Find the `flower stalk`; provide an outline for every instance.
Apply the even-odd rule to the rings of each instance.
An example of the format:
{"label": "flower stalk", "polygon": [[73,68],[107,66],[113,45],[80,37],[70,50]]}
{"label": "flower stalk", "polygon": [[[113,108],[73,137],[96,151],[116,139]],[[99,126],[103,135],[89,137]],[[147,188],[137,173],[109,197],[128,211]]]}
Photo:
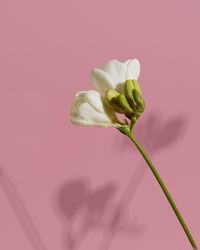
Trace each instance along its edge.
{"label": "flower stalk", "polygon": [[170,194],[165,184],[159,174],[157,170],[146,153],[144,149],[137,140],[130,130],[126,130],[126,134],[134,144],[141,154],[149,167],[165,195],[173,210],[183,229],[190,243],[194,250],[197,250],[197,246],[188,227],[185,222],[173,199]]}

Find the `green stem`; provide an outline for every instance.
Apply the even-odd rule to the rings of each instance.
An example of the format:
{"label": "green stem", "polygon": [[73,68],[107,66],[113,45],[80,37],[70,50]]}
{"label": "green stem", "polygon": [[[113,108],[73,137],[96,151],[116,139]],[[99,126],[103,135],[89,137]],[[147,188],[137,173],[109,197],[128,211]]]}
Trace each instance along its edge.
{"label": "green stem", "polygon": [[193,248],[193,249],[197,250],[197,246],[186,224],[176,205],[171,196],[159,174],[151,161],[141,145],[139,143],[135,137],[130,133],[127,133],[127,135],[135,145],[142,155],[144,159],[150,168],[152,172],[159,184],[165,195],[171,206],[179,221]]}
{"label": "green stem", "polygon": [[138,115],[138,117],[134,117],[131,119],[130,128],[130,132],[132,132],[136,122],[139,117]]}

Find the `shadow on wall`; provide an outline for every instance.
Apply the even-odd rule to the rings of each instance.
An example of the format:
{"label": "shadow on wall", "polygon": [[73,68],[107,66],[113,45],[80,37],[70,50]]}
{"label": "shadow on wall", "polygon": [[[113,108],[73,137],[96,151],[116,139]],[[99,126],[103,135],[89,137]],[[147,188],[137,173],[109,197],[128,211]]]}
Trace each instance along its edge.
{"label": "shadow on wall", "polygon": [[13,210],[18,218],[20,223],[21,223],[22,227],[34,250],[47,250],[41,238],[39,233],[36,228],[19,194],[15,186],[8,176],[6,172],[1,168],[0,169],[0,187],[4,192],[13,209]]}
{"label": "shadow on wall", "polygon": [[[102,250],[108,250],[112,240],[116,234],[121,234],[133,237],[141,235],[144,231],[144,226],[138,225],[137,221],[131,221],[127,213],[128,206],[136,191],[147,169],[148,169],[142,160],[142,164],[139,164],[129,182],[120,200],[117,203],[114,199],[118,186],[115,182],[107,183],[95,190],[92,190],[87,180],[83,179],[79,179],[69,180],[60,187],[57,194],[55,203],[59,214],[64,222],[64,230],[65,236],[64,249],[73,250],[77,250],[82,240],[90,230],[101,230],[106,234],[99,249]],[[186,119],[181,116],[176,116],[165,121],[160,119],[160,115],[153,113],[148,116],[140,122],[136,128],[136,132],[137,136],[143,144],[151,153],[155,153],[178,141],[182,136],[186,126]],[[35,250],[47,250],[37,230],[34,225],[30,216],[14,184],[9,178],[4,170],[0,167],[0,186],[5,193],[29,240]],[[123,136],[124,140],[121,145],[122,148],[129,149],[128,139]],[[133,145],[130,146],[132,151]]]}
{"label": "shadow on wall", "polygon": [[[136,191],[139,184],[147,169],[148,169],[142,160],[130,179],[130,180],[121,198],[117,203],[114,201],[114,197],[117,191],[117,183],[108,183],[96,190],[91,189],[88,181],[84,179],[79,179],[69,180],[60,187],[57,193],[56,202],[58,212],[64,222],[64,249],[73,250],[77,250],[82,240],[90,230],[102,230],[105,234],[99,249],[102,250],[108,250],[110,246],[113,237],[117,234],[122,234],[129,235],[132,237],[141,235],[144,231],[144,226],[138,225],[137,221],[131,221],[127,212],[128,206]],[[135,133],[146,149],[153,155],[160,150],[177,142],[184,133],[186,125],[186,119],[182,116],[176,116],[164,121],[158,113],[151,113],[144,119],[139,122],[136,128]],[[122,138],[120,149],[129,149],[130,145],[133,151],[133,145],[123,136]]]}
{"label": "shadow on wall", "polygon": [[[180,140],[184,133],[186,128],[187,122],[187,117],[184,115],[178,115],[171,117],[165,120],[160,113],[152,112],[141,118],[136,125],[135,130],[135,134],[138,139],[147,151],[153,154],[172,145],[176,143]],[[125,137],[121,137],[121,140],[118,138],[119,143],[117,143],[119,150],[133,150],[133,146],[131,142]]]}
{"label": "shadow on wall", "polygon": [[[89,185],[89,182],[83,179],[75,179],[66,182],[59,188],[56,201],[59,214],[64,222],[64,249],[73,250],[78,249],[79,245],[83,239],[90,230],[101,230],[105,233],[105,237],[102,242],[100,249],[104,250],[108,248],[111,242],[112,237],[117,233],[128,235],[129,234],[132,236],[140,233],[141,229],[127,217],[127,213],[125,213],[126,203],[125,197],[116,204],[114,204],[114,196],[118,186],[114,183],[108,183],[96,190],[92,190]],[[135,184],[138,182],[136,179]],[[138,175],[134,177],[138,178]]]}

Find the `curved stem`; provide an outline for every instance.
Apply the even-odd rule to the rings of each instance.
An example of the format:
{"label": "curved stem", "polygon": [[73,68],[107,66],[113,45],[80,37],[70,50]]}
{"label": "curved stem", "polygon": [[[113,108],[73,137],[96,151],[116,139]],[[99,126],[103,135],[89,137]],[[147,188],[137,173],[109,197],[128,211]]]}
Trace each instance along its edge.
{"label": "curved stem", "polygon": [[127,134],[127,135],[135,145],[142,155],[144,159],[150,168],[152,172],[159,184],[164,193],[172,208],[184,231],[188,238],[193,248],[193,249],[197,250],[197,246],[186,224],[176,205],[171,196],[165,184],[164,183],[155,167],[142,147],[134,136],[130,133]]}

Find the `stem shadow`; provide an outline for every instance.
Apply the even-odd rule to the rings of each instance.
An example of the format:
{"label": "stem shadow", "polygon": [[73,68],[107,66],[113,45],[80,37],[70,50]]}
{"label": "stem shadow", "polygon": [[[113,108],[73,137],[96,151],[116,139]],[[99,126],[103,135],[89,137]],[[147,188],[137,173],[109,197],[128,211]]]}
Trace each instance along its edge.
{"label": "stem shadow", "polygon": [[13,209],[21,224],[24,231],[30,242],[32,246],[35,250],[47,250],[47,249],[40,235],[32,221],[32,220],[16,188],[14,184],[10,179],[5,171],[1,168],[0,169],[0,185],[2,188]]}

